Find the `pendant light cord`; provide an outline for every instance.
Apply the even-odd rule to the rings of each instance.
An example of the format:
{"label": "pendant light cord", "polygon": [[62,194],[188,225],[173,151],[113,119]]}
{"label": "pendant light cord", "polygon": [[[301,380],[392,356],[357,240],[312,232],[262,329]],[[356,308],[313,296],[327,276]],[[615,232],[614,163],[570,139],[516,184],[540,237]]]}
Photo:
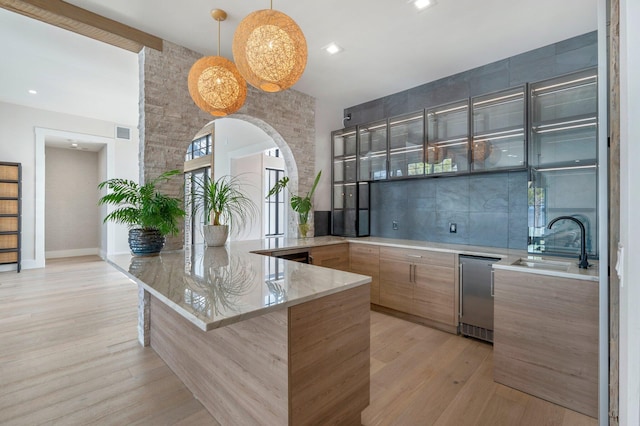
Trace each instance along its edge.
{"label": "pendant light cord", "polygon": [[272,11],[273,7],[273,0],[270,0],[270,8]]}
{"label": "pendant light cord", "polygon": [[217,55],[220,56],[220,33],[221,35],[220,29],[221,23],[220,25],[220,20],[218,20],[218,50]]}

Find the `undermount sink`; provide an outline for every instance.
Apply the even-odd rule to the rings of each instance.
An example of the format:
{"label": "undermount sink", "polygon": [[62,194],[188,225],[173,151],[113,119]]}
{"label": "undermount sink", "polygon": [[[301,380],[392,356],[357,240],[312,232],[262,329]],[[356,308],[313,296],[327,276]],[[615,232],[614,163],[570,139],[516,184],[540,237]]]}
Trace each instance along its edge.
{"label": "undermount sink", "polygon": [[544,269],[558,271],[568,271],[571,265],[572,264],[569,262],[542,259],[524,258],[520,258],[515,262],[511,264],[514,266],[520,266],[529,268],[540,269]]}

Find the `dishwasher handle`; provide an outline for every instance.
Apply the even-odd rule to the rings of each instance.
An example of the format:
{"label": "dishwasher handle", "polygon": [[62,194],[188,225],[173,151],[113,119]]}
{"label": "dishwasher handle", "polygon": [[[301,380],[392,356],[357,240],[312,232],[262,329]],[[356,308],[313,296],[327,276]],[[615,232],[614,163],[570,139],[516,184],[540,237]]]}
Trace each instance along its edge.
{"label": "dishwasher handle", "polygon": [[491,297],[493,297],[495,296],[494,289],[494,272],[495,272],[492,268],[491,273],[490,291]]}
{"label": "dishwasher handle", "polygon": [[463,316],[463,265],[461,262],[459,265],[459,318],[461,319]]}

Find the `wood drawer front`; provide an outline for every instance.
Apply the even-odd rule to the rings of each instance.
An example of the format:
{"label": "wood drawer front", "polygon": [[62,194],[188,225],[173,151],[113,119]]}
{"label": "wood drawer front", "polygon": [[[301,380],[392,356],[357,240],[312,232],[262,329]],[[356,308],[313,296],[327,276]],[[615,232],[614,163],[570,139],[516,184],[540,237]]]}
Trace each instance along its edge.
{"label": "wood drawer front", "polygon": [[4,253],[0,253],[0,263],[14,263],[18,261],[18,253],[16,252],[2,252]]}
{"label": "wood drawer front", "polygon": [[0,248],[2,249],[6,249],[17,248],[18,246],[18,236],[19,235],[16,234],[12,235],[0,235]]}
{"label": "wood drawer front", "polygon": [[499,382],[590,416],[596,417],[598,405],[598,282],[585,281],[500,270],[494,272],[495,297],[494,302],[494,379]]}
{"label": "wood drawer front", "polygon": [[0,217],[0,232],[17,231],[18,229],[18,218],[16,217]]}
{"label": "wood drawer front", "polygon": [[406,249],[382,247],[380,249],[380,257],[389,260],[408,262],[416,264],[428,264],[449,267],[453,268],[455,261],[455,255],[452,253],[413,249]]}
{"label": "wood drawer front", "polygon": [[0,182],[0,193],[2,197],[18,198],[18,191],[19,187],[18,183],[14,183]]}
{"label": "wood drawer front", "polygon": [[375,246],[351,245],[350,250],[350,258],[351,270],[354,272],[365,272],[377,275],[379,274],[379,247]]}
{"label": "wood drawer front", "polygon": [[0,180],[13,180],[17,181],[19,178],[19,168],[18,166],[8,165],[0,165]]}
{"label": "wood drawer front", "polygon": [[17,215],[18,213],[18,201],[16,200],[0,200],[0,214],[13,214]]}
{"label": "wood drawer front", "polygon": [[314,265],[346,271],[349,271],[349,248],[347,243],[341,243],[332,245],[315,247],[311,248],[310,253],[311,258],[310,263]]}
{"label": "wood drawer front", "polygon": [[457,325],[455,314],[455,273],[454,268],[428,265],[417,265],[415,269],[415,277],[412,314],[454,326]]}

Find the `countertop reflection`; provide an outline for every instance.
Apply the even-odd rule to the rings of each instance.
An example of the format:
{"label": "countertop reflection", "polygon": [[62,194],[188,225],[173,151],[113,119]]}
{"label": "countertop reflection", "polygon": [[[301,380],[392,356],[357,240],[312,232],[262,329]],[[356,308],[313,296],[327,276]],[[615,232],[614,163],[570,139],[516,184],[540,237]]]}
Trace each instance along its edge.
{"label": "countertop reflection", "polygon": [[[254,244],[230,244],[224,247],[207,247],[203,245],[188,246],[182,251],[164,252],[154,257],[135,257],[128,255],[109,256],[108,260],[146,290],[200,328],[206,331],[261,315],[272,310],[294,305],[371,282],[366,276],[299,263],[250,252],[266,248],[262,242]],[[332,244],[340,240],[319,240],[317,245]]]}

